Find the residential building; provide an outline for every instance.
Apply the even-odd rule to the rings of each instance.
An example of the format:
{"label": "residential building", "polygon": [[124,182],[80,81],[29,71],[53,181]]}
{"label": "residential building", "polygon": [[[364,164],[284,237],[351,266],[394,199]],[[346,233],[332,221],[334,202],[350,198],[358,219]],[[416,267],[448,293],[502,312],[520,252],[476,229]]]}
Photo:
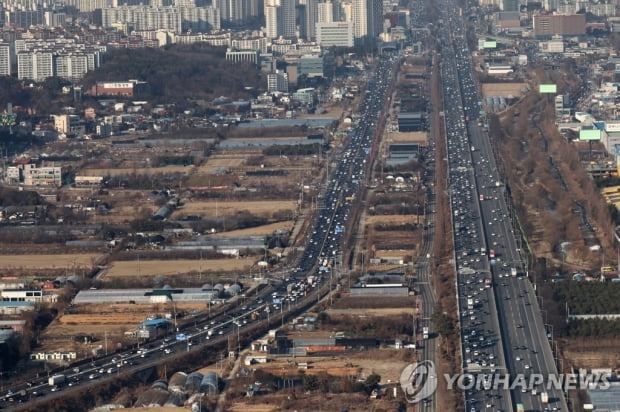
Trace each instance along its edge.
{"label": "residential building", "polygon": [[282,33],[281,22],[282,20],[281,15],[281,11],[280,7],[276,4],[274,0],[267,0],[265,3],[264,13],[265,17],[265,34],[267,38],[272,39],[276,38]]}
{"label": "residential building", "polygon": [[[53,39],[17,39],[14,44],[15,52],[17,54],[18,78],[38,81],[42,81],[49,77],[56,76],[72,81],[76,81],[82,78],[85,73],[99,67],[101,63],[101,54],[106,51],[106,46],[98,45],[90,45],[77,42],[73,39],[55,38]],[[12,52],[9,50],[9,57]]]}
{"label": "residential building", "polygon": [[317,8],[318,13],[317,18],[317,23],[330,23],[334,21],[334,4],[330,1],[325,1],[327,2],[318,3]]}
{"label": "residential building", "polygon": [[11,45],[7,43],[0,43],[0,76],[11,76],[11,65],[12,61],[11,56]]}
{"label": "residential building", "polygon": [[358,39],[366,36],[375,37],[383,31],[383,5],[381,0],[353,0],[352,5],[352,19],[354,26],[354,38]]}
{"label": "residential building", "polygon": [[27,10],[12,8],[10,9],[4,10],[4,24],[8,26],[19,27],[26,29],[30,28],[32,26],[37,26],[45,24],[44,13],[43,9],[31,10]]}
{"label": "residential building", "polygon": [[36,51],[32,52],[21,52],[17,54],[18,70],[18,79],[27,79],[37,81],[44,81],[46,78],[54,76],[53,55],[51,51],[45,51],[39,52]]}
{"label": "residential building", "polygon": [[268,41],[267,37],[250,37],[252,38],[236,39],[231,39],[231,48],[238,50],[256,50],[265,55],[268,51]]}
{"label": "residential building", "polygon": [[88,71],[88,59],[86,55],[79,55],[67,54],[65,55],[60,55],[55,57],[56,69],[56,76],[73,81],[79,81]]}

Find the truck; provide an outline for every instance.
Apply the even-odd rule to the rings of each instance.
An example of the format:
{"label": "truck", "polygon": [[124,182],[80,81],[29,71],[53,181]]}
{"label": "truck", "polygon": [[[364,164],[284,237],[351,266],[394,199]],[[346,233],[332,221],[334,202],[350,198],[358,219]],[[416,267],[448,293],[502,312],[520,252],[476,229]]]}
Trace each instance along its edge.
{"label": "truck", "polygon": [[517,403],[516,406],[516,412],[523,412],[525,411],[524,407],[522,403]]}
{"label": "truck", "polygon": [[475,151],[475,148],[472,144],[471,149],[472,152]]}
{"label": "truck", "polygon": [[62,384],[66,381],[66,376],[63,374],[56,374],[58,375],[54,375],[48,378],[48,382],[49,386],[54,386]]}
{"label": "truck", "polygon": [[486,288],[490,288],[492,286],[492,282],[491,279],[487,278],[486,280],[485,278],[485,286]]}
{"label": "truck", "polygon": [[467,301],[467,305],[468,309],[473,309],[474,302],[473,298],[468,298]]}
{"label": "truck", "polygon": [[541,402],[544,404],[548,404],[549,400],[548,393],[546,392],[541,392],[540,397],[541,395]]}
{"label": "truck", "polygon": [[490,249],[489,252],[489,256],[491,259],[495,258],[495,251],[492,249]]}
{"label": "truck", "polygon": [[511,275],[512,277],[516,277],[517,275],[517,269],[514,267],[512,267],[511,270]]}
{"label": "truck", "polygon": [[423,339],[428,339],[429,335],[429,328],[427,327],[423,327]]}

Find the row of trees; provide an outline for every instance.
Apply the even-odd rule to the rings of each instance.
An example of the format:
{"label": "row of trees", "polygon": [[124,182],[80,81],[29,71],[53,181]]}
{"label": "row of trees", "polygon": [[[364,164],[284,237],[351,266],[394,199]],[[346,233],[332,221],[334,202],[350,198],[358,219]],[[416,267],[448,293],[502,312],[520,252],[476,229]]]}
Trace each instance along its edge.
{"label": "row of trees", "polygon": [[562,302],[566,302],[570,314],[580,315],[591,314],[620,314],[620,283],[581,282],[573,281],[566,281],[553,284],[553,299]]}
{"label": "row of trees", "polygon": [[406,314],[389,316],[375,316],[362,319],[352,316],[346,315],[335,317],[331,317],[322,311],[317,320],[321,329],[334,330],[342,330],[355,337],[370,337],[380,339],[392,339],[395,337],[404,335],[411,336],[413,332],[411,316]]}
{"label": "row of trees", "polygon": [[569,321],[567,329],[568,329],[568,335],[574,337],[578,336],[583,337],[599,337],[620,336],[620,319],[615,319],[611,320],[605,319],[581,319],[579,320],[573,320]]}
{"label": "row of trees", "polygon": [[[497,116],[490,116],[490,131],[499,141],[498,148],[502,160],[505,177],[515,206],[528,236],[537,251],[547,253],[563,241],[571,241],[571,250],[566,257],[567,262],[584,266],[598,266],[600,256],[592,255],[584,241],[584,234],[579,226],[581,218],[574,213],[574,200],[584,204],[588,220],[600,228],[609,225],[610,219],[608,210],[597,189],[581,164],[577,150],[558,133],[555,125],[546,119],[553,119],[553,105],[535,92],[530,92],[512,111],[513,116],[504,116],[502,123]],[[575,86],[577,80],[564,68],[551,73],[538,68],[535,73],[539,78],[556,83],[561,90],[569,90]],[[597,233],[605,251],[611,240],[607,233]]]}

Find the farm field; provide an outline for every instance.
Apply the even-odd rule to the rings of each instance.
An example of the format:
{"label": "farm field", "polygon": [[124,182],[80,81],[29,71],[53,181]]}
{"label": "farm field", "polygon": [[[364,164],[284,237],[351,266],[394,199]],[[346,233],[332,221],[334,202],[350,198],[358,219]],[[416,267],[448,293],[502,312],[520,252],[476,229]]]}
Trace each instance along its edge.
{"label": "farm field", "polygon": [[225,271],[239,271],[247,269],[253,266],[256,260],[255,258],[243,258],[237,259],[231,258],[229,259],[214,259],[192,260],[188,259],[170,260],[151,260],[131,261],[117,261],[110,263],[101,275],[103,279],[110,278],[119,277],[146,276],[158,276],[156,275],[171,276],[185,274],[190,272]]}
{"label": "farm field", "polygon": [[80,171],[80,175],[89,176],[116,176],[120,175],[143,174],[157,174],[182,173],[189,174],[193,172],[194,166],[174,166],[139,168],[141,167],[101,168],[85,168]]}
{"label": "farm field", "polygon": [[285,210],[293,210],[297,208],[297,202],[293,200],[253,201],[219,201],[211,200],[209,201],[196,201],[189,203],[178,209],[176,212],[184,215],[213,216],[231,216],[240,211],[246,210],[255,215],[261,215],[270,214],[274,212]]}
{"label": "farm field", "polygon": [[404,307],[400,308],[374,308],[370,309],[366,308],[353,309],[327,309],[326,312],[328,315],[335,316],[342,315],[365,316],[385,316],[405,314],[410,314],[412,315],[418,312],[416,309],[409,307]]}
{"label": "farm field", "polygon": [[[125,304],[105,305],[79,305],[75,308],[78,313],[62,315],[51,324],[43,333],[43,347],[47,350],[72,347],[76,344],[72,340],[73,336],[82,334],[100,337],[106,334],[110,340],[123,338],[123,332],[137,328],[140,323],[146,320],[149,316],[156,315],[162,316],[166,313],[172,313],[173,309],[170,304],[154,304],[134,305]],[[204,310],[206,306],[202,303],[176,303],[176,311],[189,311]]]}
{"label": "farm field", "polygon": [[368,225],[379,223],[401,224],[404,223],[417,223],[418,221],[423,222],[423,216],[411,215],[366,215],[365,220],[365,224]]}
{"label": "farm field", "polygon": [[[413,358],[413,350],[377,349],[373,349],[356,354],[352,354],[320,357],[296,357],[295,362],[307,362],[309,367],[305,372],[309,374],[324,372],[337,376],[357,375],[365,377],[373,373],[381,375],[381,383],[392,382],[398,382],[402,370],[410,361],[409,357]],[[263,369],[275,375],[289,374],[295,376],[298,372],[298,368],[292,368],[288,360],[284,358],[271,362],[253,365],[258,369]]]}
{"label": "farm field", "polygon": [[232,237],[237,236],[260,235],[268,235],[280,229],[292,231],[294,225],[294,221],[290,220],[291,221],[284,221],[271,224],[258,226],[256,227],[231,231],[217,233],[219,237]]}
{"label": "farm field", "polygon": [[0,255],[0,270],[7,269],[55,269],[68,268],[72,269],[83,268],[92,268],[95,261],[102,255],[98,254],[32,254],[18,255],[15,254],[11,255]]}
{"label": "farm field", "polygon": [[483,83],[482,86],[482,93],[485,98],[489,96],[510,97],[519,97],[523,95],[523,89],[529,86],[525,83]]}

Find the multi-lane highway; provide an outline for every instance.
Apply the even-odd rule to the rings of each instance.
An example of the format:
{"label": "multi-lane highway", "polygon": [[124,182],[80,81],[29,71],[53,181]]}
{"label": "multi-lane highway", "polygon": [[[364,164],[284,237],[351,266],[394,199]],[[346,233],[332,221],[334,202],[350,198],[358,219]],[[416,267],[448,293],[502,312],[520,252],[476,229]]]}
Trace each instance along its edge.
{"label": "multi-lane highway", "polygon": [[[500,180],[488,135],[475,124],[479,114],[479,95],[472,73],[471,58],[464,35],[463,23],[458,11],[451,2],[443,2],[441,7],[442,73],[444,96],[452,97],[444,106],[448,145],[449,185],[452,210],[463,364],[464,371],[476,374],[509,374],[513,379],[520,375],[527,379],[535,373],[545,377],[557,373],[532,285],[527,279],[508,211],[503,184]],[[502,385],[495,387],[492,379],[482,378],[483,386],[464,392],[467,411],[491,410],[495,411],[522,410],[536,411],[551,410],[568,410],[562,392],[541,387],[515,386],[509,389]],[[541,396],[543,392],[549,397],[548,401]]]}
{"label": "multi-lane highway", "polygon": [[[498,317],[486,253],[487,249],[475,181],[475,171],[470,152],[470,144],[467,133],[464,111],[464,97],[461,89],[458,56],[461,51],[452,46],[454,42],[453,34],[455,30],[451,23],[452,16],[448,15],[444,21],[445,28],[440,28],[442,35],[441,64],[442,83],[444,99],[444,117],[446,133],[448,158],[448,185],[453,223],[454,243],[454,258],[457,270],[457,279],[458,309],[461,329],[462,363],[463,372],[474,374],[490,374],[506,371]],[[478,410],[511,411],[512,407],[509,391],[502,388],[495,388],[486,381],[481,385],[465,392],[467,410]]]}
{"label": "multi-lane highway", "polygon": [[361,196],[365,186],[378,126],[386,104],[386,99],[391,88],[394,66],[398,60],[397,56],[381,58],[375,68],[369,74],[368,84],[360,107],[359,120],[349,133],[336,166],[327,177],[328,181],[325,190],[321,195],[314,228],[311,234],[309,242],[297,267],[295,277],[303,277],[311,273],[318,259],[319,265],[324,267],[336,260],[341,254],[342,241],[346,228],[351,227],[348,223],[350,207],[353,201]]}

